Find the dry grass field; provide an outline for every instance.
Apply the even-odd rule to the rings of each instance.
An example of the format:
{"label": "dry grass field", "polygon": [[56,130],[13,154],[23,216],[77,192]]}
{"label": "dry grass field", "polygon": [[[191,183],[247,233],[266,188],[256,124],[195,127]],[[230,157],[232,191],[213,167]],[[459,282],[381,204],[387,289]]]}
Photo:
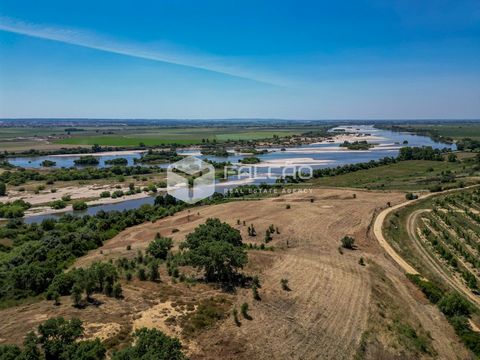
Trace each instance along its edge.
{"label": "dry grass field", "polygon": [[[249,261],[244,273],[259,276],[261,285],[259,292],[261,300],[253,300],[251,289],[238,288],[234,293],[227,293],[209,284],[172,281],[162,265],[160,283],[133,281],[123,283],[125,297],[122,301],[97,295],[98,303],[81,310],[72,307],[70,298],[62,298],[59,307],[45,300],[0,311],[0,343],[20,343],[24,334],[51,316],[79,317],[84,320],[89,336],[99,336],[113,347],[128,338],[132,330],[142,326],[155,327],[180,338],[191,359],[454,359],[468,359],[472,358],[460,343],[453,330],[441,314],[403,274],[383,251],[371,234],[371,228],[376,214],[390,202],[394,205],[404,201],[403,193],[332,189],[312,189],[312,192],[292,194],[255,201],[240,201],[188,210],[153,223],[148,223],[125,230],[98,249],[79,259],[74,266],[85,266],[95,261],[135,256],[138,249],[144,249],[157,233],[173,238],[176,246],[196,227],[212,217],[217,217],[241,231],[244,242],[262,243],[266,229],[272,224],[279,229],[269,244],[274,250],[248,250]],[[184,327],[189,315],[195,312],[203,301],[213,301],[225,311],[225,317],[201,332],[186,333]],[[245,302],[249,304],[251,320],[240,316],[241,325],[237,327],[231,315],[231,309]],[[345,234],[356,238],[356,250],[340,250],[340,240]],[[254,224],[258,236],[249,238],[246,227]],[[290,291],[282,289],[281,279],[288,279]],[[358,264],[363,257],[365,266]]]}

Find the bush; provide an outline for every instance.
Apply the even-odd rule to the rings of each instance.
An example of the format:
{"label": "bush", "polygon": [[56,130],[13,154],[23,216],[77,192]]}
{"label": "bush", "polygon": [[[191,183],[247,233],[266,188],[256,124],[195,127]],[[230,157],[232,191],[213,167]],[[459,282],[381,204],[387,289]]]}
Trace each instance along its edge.
{"label": "bush", "polygon": [[138,269],[138,277],[140,281],[145,281],[147,279],[145,269],[142,267]]}
{"label": "bush", "polygon": [[418,196],[410,192],[405,195],[406,200],[414,200],[418,198]]}
{"label": "bush", "polygon": [[441,192],[443,190],[442,186],[437,184],[438,185],[434,185],[430,187],[430,192]]}
{"label": "bush", "polygon": [[173,338],[166,335],[162,332],[156,329],[141,328],[134,333],[134,344],[113,354],[112,360],[131,360],[144,359],[167,360],[187,360],[187,358],[182,352],[182,346],[180,342],[177,338]]}
{"label": "bush", "polygon": [[348,249],[352,249],[354,248],[354,244],[355,240],[353,237],[348,236],[344,236],[341,241],[342,245],[342,247]]}
{"label": "bush", "polygon": [[235,324],[237,325],[235,326],[241,326],[241,323],[238,317],[238,312],[236,308],[235,307],[232,311],[233,316]]}
{"label": "bush", "polygon": [[248,314],[249,308],[249,307],[248,303],[243,303],[241,306],[241,311],[242,315],[245,319],[250,320],[252,319],[250,315]]}
{"label": "bush", "polygon": [[88,207],[87,203],[83,201],[77,201],[75,202],[74,202],[72,206],[73,206],[73,210],[78,211],[82,210],[86,210]]}
{"label": "bush", "polygon": [[112,296],[118,299],[123,297],[123,291],[120,283],[118,282],[116,282],[113,286],[112,292]]}
{"label": "bush", "polygon": [[5,196],[6,194],[6,184],[4,182],[0,182],[0,196]]}
{"label": "bush", "polygon": [[451,293],[441,299],[438,303],[439,308],[445,315],[449,317],[458,316],[469,316],[471,312],[471,305],[463,297],[456,293]]}
{"label": "bush", "polygon": [[43,161],[42,161],[40,165],[43,167],[52,167],[56,165],[56,163],[57,162],[53,161],[47,159]]}
{"label": "bush", "polygon": [[61,200],[67,202],[71,200],[71,195],[63,195],[61,198]]}
{"label": "bush", "polygon": [[280,282],[281,282],[281,286],[284,291],[289,291],[291,290],[289,286],[289,282],[288,279],[282,278]]}
{"label": "bush", "polygon": [[101,191],[100,197],[103,198],[109,198],[111,195],[109,191],[103,191],[102,193]]}
{"label": "bush", "polygon": [[148,273],[149,280],[154,282],[159,280],[160,276],[158,269],[158,265],[156,261],[152,261],[149,266],[149,275]]}
{"label": "bush", "polygon": [[66,320],[62,317],[50,319],[38,326],[37,334],[33,332],[28,333],[24,339],[24,346],[22,350],[18,346],[8,345],[0,346],[0,359],[4,360],[35,359],[70,359],[75,360],[79,359],[100,360],[105,359],[106,350],[104,346],[98,338],[94,340],[81,340],[84,333],[84,329],[81,321],[77,319]]}
{"label": "bush", "polygon": [[61,200],[57,200],[50,203],[50,207],[53,209],[62,209],[66,207],[67,205],[65,201]]}
{"label": "bush", "polygon": [[168,253],[172,247],[173,246],[173,242],[171,238],[166,238],[160,237],[160,234],[157,234],[155,239],[148,245],[147,249],[147,253],[148,253],[157,259],[166,259]]}

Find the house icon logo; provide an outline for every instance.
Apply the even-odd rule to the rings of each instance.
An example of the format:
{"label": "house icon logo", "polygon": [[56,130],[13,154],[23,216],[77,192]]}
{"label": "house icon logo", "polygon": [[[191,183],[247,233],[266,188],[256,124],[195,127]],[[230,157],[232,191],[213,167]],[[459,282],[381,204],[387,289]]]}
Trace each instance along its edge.
{"label": "house icon logo", "polygon": [[215,190],[215,170],[212,165],[194,156],[190,156],[169,165],[167,169],[167,193],[178,199],[190,204],[193,204],[214,194]]}

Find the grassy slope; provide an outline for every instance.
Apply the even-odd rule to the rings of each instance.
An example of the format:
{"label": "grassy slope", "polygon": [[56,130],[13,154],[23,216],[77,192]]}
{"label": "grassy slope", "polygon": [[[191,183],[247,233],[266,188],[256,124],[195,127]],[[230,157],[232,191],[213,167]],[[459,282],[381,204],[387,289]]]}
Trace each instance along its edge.
{"label": "grassy slope", "polygon": [[[440,176],[440,172],[449,170],[459,175],[466,175],[462,167],[466,164],[432,161],[420,161],[405,161],[376,168],[368,169],[337,176],[321,178],[313,180],[314,185],[324,186],[345,187],[353,187],[374,189],[401,190],[419,190],[428,189],[430,185],[430,181],[433,177]],[[472,165],[466,165],[467,170]]]}

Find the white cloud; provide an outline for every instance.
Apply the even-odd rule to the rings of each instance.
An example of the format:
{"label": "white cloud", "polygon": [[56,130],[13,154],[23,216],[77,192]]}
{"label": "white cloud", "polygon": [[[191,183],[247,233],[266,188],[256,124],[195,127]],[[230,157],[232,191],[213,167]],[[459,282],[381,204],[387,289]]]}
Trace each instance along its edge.
{"label": "white cloud", "polygon": [[273,75],[253,71],[232,63],[230,59],[201,54],[188,53],[177,49],[173,50],[169,47],[165,46],[153,48],[152,47],[117,41],[105,36],[82,30],[69,29],[35,24],[0,16],[0,30],[32,37],[65,43],[121,55],[173,64],[209,71],[220,74],[254,81],[272,85],[280,85],[285,81]]}

